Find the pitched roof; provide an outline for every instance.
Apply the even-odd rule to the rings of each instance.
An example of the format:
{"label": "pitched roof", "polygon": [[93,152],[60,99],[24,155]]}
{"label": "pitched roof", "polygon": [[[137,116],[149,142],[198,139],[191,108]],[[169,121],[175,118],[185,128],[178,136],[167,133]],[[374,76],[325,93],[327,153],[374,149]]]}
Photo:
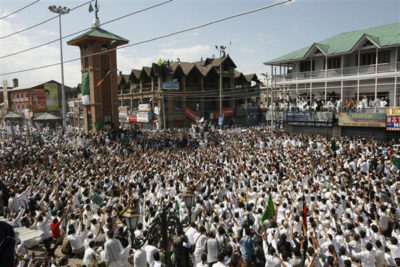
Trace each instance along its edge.
{"label": "pitched roof", "polygon": [[257,75],[254,73],[250,74],[248,74],[244,75],[244,76],[248,82],[255,81],[259,80],[258,79]]}
{"label": "pitched roof", "polygon": [[[367,36],[376,43],[382,47],[400,44],[400,23],[393,23],[395,24],[390,24],[366,29],[349,32],[342,33],[316,43],[320,49],[328,55],[340,54],[347,53],[351,52],[354,47],[363,36]],[[294,60],[298,60],[304,58],[306,54],[313,45],[312,45],[299,49],[266,62],[263,64],[269,64],[283,62],[289,62]]]}
{"label": "pitched roof", "polygon": [[134,78],[140,79],[141,71],[142,70],[136,69],[132,69],[131,75],[133,72],[133,75],[136,77]]}
{"label": "pitched roof", "polygon": [[[12,92],[22,90],[38,88],[43,88],[44,84],[49,83],[55,83],[60,85],[62,84],[54,80],[49,80],[51,81],[40,82],[36,82],[29,84],[21,85],[17,87],[13,88],[9,90],[8,91],[8,92]],[[70,90],[71,88],[71,87],[64,84],[65,90]]]}
{"label": "pitched roof", "polygon": [[129,40],[107,31],[99,27],[92,27],[90,30],[68,41],[67,44],[72,45],[79,45],[80,42],[85,40],[94,38],[95,39],[109,39],[117,41],[117,45],[125,44],[129,42]]}

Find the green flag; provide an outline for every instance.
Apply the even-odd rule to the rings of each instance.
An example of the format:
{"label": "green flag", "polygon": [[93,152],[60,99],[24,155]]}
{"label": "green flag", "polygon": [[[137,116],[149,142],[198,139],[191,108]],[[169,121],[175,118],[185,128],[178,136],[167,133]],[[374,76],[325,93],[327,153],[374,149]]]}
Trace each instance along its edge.
{"label": "green flag", "polygon": [[89,13],[90,13],[94,11],[92,4],[90,2],[89,7]]}
{"label": "green flag", "polygon": [[212,125],[212,121],[209,121],[208,127],[210,128]]}
{"label": "green flag", "polygon": [[103,201],[101,197],[98,193],[94,192],[94,193],[91,198],[92,201],[96,204],[101,207],[103,206]]}
{"label": "green flag", "polygon": [[158,66],[161,66],[162,64],[162,59],[160,58],[157,63]]}
{"label": "green flag", "polygon": [[89,73],[87,72],[85,72],[82,77],[81,94],[82,92],[82,104],[85,105],[90,105],[90,90]]}
{"label": "green flag", "polygon": [[269,195],[268,202],[262,215],[261,220],[261,224],[263,224],[266,219],[270,219],[274,217],[276,214],[274,207],[274,206],[271,195]]}
{"label": "green flag", "polygon": [[393,164],[399,169],[400,169],[400,158],[394,158],[392,161]]}

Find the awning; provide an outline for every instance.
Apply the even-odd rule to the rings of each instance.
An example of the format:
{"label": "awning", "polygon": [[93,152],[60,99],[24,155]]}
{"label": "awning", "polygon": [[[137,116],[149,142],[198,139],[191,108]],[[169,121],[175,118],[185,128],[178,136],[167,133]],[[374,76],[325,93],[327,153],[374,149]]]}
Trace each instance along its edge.
{"label": "awning", "polygon": [[60,120],[60,117],[58,117],[52,114],[48,113],[45,113],[33,119],[34,121],[45,120]]}
{"label": "awning", "polygon": [[13,113],[15,112],[11,112],[7,114],[4,116],[4,119],[18,119],[23,118],[23,116],[19,114]]}

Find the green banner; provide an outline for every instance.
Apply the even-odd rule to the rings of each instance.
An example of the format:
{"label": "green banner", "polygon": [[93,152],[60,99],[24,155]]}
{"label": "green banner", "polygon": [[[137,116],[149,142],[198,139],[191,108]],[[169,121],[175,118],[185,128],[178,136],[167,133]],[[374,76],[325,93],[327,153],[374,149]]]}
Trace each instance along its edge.
{"label": "green banner", "polygon": [[58,89],[57,84],[53,83],[45,83],[44,86],[46,98],[46,109],[49,111],[54,111],[59,109],[58,93]]}
{"label": "green banner", "polygon": [[386,127],[386,114],[384,113],[340,113],[339,116],[339,126],[345,126],[366,127]]}
{"label": "green banner", "polygon": [[101,207],[103,207],[103,200],[99,194],[95,192],[92,196],[91,199],[94,203]]}

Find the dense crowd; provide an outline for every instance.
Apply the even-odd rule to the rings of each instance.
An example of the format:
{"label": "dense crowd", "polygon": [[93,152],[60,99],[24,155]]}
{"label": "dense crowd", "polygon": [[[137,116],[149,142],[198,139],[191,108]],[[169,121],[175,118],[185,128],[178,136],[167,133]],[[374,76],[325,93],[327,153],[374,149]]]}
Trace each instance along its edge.
{"label": "dense crowd", "polygon": [[[172,251],[171,262],[176,266],[242,266],[352,266],[400,266],[399,223],[400,173],[395,164],[398,152],[395,147],[371,139],[353,138],[332,139],[319,136],[292,135],[262,127],[217,130],[206,123],[186,130],[152,131],[111,130],[88,135],[70,128],[53,130],[31,128],[27,131],[3,129],[0,153],[0,165],[1,213],[10,220],[13,227],[24,227],[41,230],[41,245],[46,252],[42,262],[17,239],[15,243],[15,263],[19,266],[69,266],[68,261],[72,256],[82,259],[82,266],[164,266],[168,255],[161,244],[149,238],[142,248],[133,248],[123,212],[135,202],[142,217],[134,234],[138,238],[145,238],[154,219],[160,214],[162,207],[175,209],[180,221],[188,221],[189,211],[183,200],[183,193],[188,187],[194,190],[195,204],[191,209],[191,225],[186,228],[183,235],[170,238],[168,250]],[[275,215],[264,220],[264,212],[271,197]],[[53,256],[56,247],[61,247],[63,257]],[[0,256],[7,243],[1,243]],[[101,202],[94,200],[93,195],[100,197]]]}

